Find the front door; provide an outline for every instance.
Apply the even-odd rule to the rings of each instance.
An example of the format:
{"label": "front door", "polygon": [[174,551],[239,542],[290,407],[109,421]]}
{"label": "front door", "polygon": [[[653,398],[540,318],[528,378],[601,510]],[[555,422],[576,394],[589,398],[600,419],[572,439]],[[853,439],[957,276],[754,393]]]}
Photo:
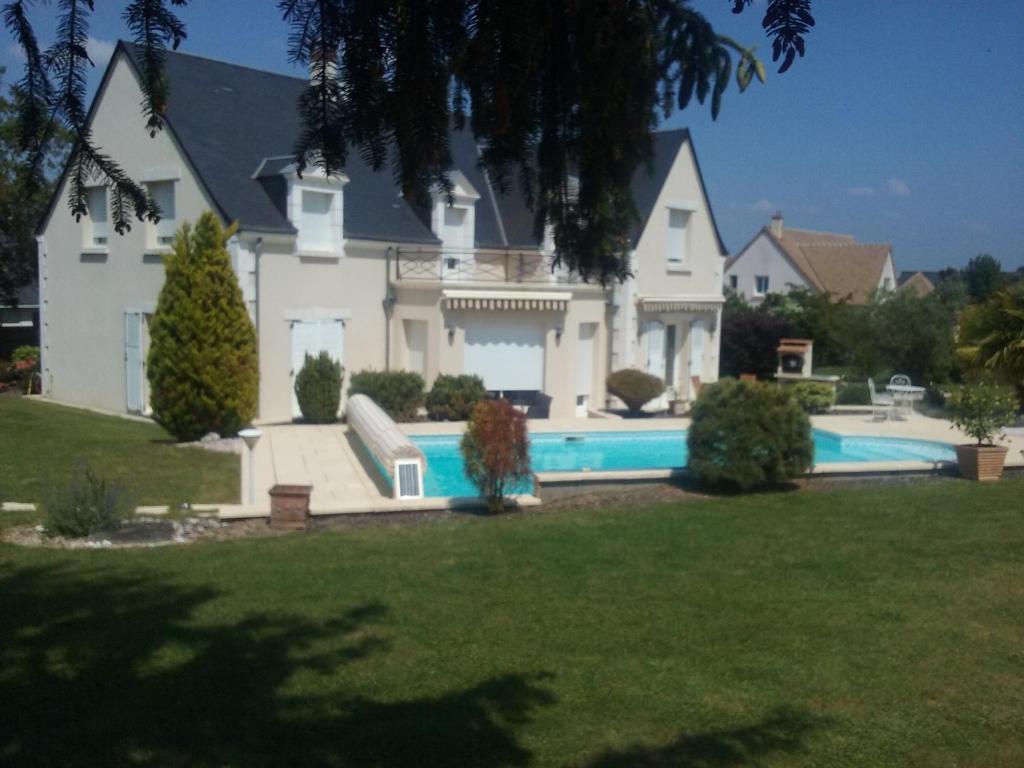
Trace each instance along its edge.
{"label": "front door", "polygon": [[290,377],[292,410],[293,419],[302,415],[295,392],[295,381],[305,362],[306,354],[315,357],[325,350],[336,362],[344,364],[343,349],[343,324],[341,320],[304,320],[291,322],[292,354]]}
{"label": "front door", "polygon": [[591,393],[593,389],[594,352],[597,323],[581,323],[579,327],[579,337],[577,355],[577,363],[576,413],[578,417],[587,417],[589,409]]}

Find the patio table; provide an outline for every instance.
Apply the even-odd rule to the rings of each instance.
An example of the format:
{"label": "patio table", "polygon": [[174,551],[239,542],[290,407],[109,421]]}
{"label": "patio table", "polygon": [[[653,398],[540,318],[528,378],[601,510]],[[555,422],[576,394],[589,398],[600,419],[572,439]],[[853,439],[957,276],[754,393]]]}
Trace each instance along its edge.
{"label": "patio table", "polygon": [[903,407],[908,413],[913,411],[913,402],[922,400],[926,392],[926,388],[921,386],[911,385],[889,384],[885,388],[893,397],[896,404],[896,409],[898,412],[901,402]]}

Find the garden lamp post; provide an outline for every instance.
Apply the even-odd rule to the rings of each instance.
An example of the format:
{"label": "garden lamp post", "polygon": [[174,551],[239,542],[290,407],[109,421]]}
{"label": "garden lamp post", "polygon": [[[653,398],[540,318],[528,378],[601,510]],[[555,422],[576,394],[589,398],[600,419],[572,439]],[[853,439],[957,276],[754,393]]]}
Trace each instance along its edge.
{"label": "garden lamp post", "polygon": [[248,474],[249,478],[248,489],[248,504],[254,506],[256,503],[255,458],[254,450],[262,434],[260,430],[253,428],[248,428],[239,431],[238,435],[243,439],[248,449]]}

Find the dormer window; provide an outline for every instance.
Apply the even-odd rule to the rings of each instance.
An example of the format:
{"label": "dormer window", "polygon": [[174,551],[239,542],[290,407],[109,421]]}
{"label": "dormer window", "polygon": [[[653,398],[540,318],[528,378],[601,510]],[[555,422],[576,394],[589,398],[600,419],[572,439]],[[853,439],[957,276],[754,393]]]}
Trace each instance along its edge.
{"label": "dormer window", "polygon": [[285,158],[264,160],[263,169],[257,173],[257,179],[280,174],[287,179],[287,204],[289,220],[297,231],[296,242],[296,251],[299,256],[334,259],[342,257],[344,244],[343,229],[343,188],[349,178],[343,174],[329,178],[317,169],[307,169],[302,178],[298,176],[294,163],[290,162],[276,168],[271,165],[275,162],[284,162]]}
{"label": "dormer window", "polygon": [[109,235],[108,222],[107,191],[105,187],[91,187],[86,190],[86,203],[88,211],[88,217],[84,231],[84,240],[83,244],[86,248],[101,249],[106,249]]}
{"label": "dormer window", "polygon": [[475,207],[480,195],[462,172],[454,171],[450,176],[452,187],[450,195],[441,189],[435,189],[432,216],[432,229],[442,243],[441,266],[442,280],[472,279],[472,255],[475,244]]}
{"label": "dormer window", "polygon": [[150,181],[147,185],[149,192],[160,212],[160,222],[149,226],[147,234],[148,247],[160,249],[172,247],[177,227],[175,191],[176,182],[172,180]]}

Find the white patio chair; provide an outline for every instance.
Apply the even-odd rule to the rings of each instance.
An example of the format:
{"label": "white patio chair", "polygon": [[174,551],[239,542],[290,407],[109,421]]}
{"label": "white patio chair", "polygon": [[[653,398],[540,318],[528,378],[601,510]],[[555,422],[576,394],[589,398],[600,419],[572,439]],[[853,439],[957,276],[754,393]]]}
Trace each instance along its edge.
{"label": "white patio chair", "polygon": [[873,418],[877,418],[878,414],[882,413],[883,417],[887,419],[892,418],[896,404],[894,397],[890,394],[877,392],[873,378],[868,378],[868,382]]}

